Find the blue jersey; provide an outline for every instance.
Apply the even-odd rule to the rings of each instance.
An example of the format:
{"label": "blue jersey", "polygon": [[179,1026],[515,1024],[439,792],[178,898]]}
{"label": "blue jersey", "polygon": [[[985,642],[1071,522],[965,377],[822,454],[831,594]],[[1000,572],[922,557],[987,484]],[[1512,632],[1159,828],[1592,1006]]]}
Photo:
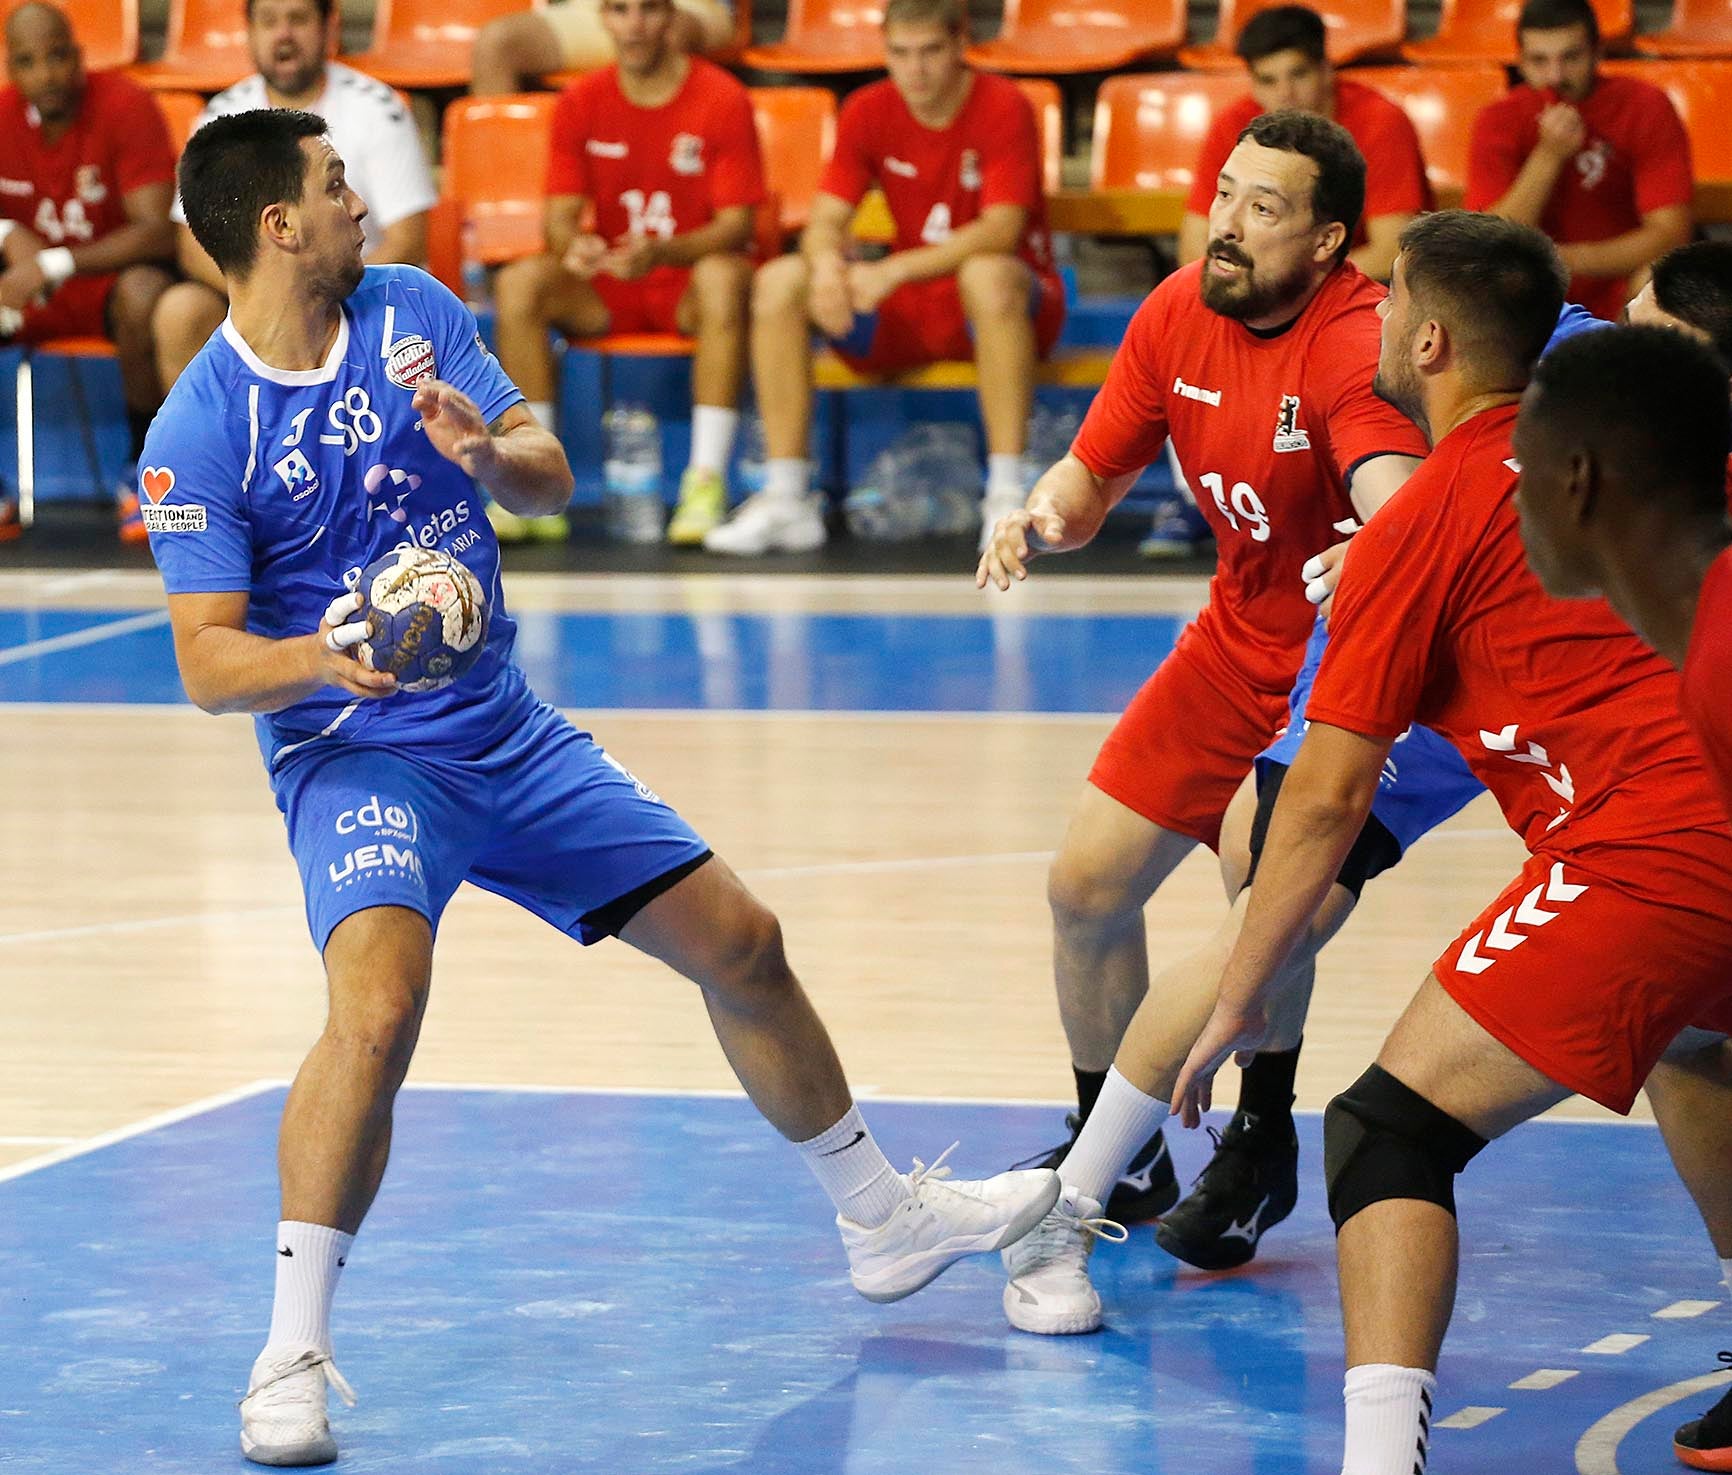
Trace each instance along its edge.
{"label": "blue jersey", "polygon": [[248,631],[273,640],[312,633],[345,577],[405,542],[446,551],[471,570],[487,594],[492,615],[484,654],[463,678],[440,691],[361,701],[334,687],[256,720],[261,749],[273,770],[288,753],[327,736],[462,753],[498,740],[501,720],[524,691],[522,675],[510,664],[515,628],[503,604],[497,543],[477,484],[429,443],[412,404],[415,385],[437,376],[470,397],[489,424],[523,397],[483,345],[469,310],[434,278],[410,266],[373,266],[342,308],[342,326],[322,368],[288,372],[265,365],[226,320],[173,387],[146,438],[139,474],[140,498],[154,556],[169,594],[245,592]]}

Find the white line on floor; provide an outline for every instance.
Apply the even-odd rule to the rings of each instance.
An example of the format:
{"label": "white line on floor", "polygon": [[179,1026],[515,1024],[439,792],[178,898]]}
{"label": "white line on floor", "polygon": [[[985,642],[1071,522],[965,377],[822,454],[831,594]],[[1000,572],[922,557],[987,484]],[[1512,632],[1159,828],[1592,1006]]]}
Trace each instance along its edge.
{"label": "white line on floor", "polygon": [[1677,1301],[1652,1313],[1655,1319],[1688,1319],[1698,1317],[1718,1307],[1721,1303],[1716,1300],[1697,1300],[1687,1299]]}
{"label": "white line on floor", "polygon": [[1681,1381],[1655,1390],[1620,1406],[1602,1417],[1583,1434],[1575,1449],[1575,1462],[1578,1475],[1621,1475],[1617,1459],[1617,1449],[1626,1435],[1646,1419],[1671,1405],[1712,1391],[1732,1381],[1732,1374],[1720,1372]]}
{"label": "white line on floor", "polygon": [[1446,1418],[1437,1422],[1434,1427],[1438,1429],[1473,1429],[1504,1413],[1506,1409],[1499,1407],[1467,1406]]}
{"label": "white line on floor", "polygon": [[264,916],[301,913],[304,909],[298,903],[210,912],[159,916],[17,933],[0,933],[0,949],[13,944],[50,943],[101,936],[112,936],[170,929],[185,925],[194,926]]}
{"label": "white line on floor", "polygon": [[1621,1355],[1651,1339],[1647,1334],[1636,1334],[1621,1333],[1608,1335],[1580,1349],[1580,1353],[1594,1355]]}
{"label": "white line on floor", "polygon": [[0,667],[104,641],[167,624],[169,617],[166,610],[157,610],[108,622],[58,636],[50,637],[21,645],[0,649]]}
{"label": "white line on floor", "polygon": [[27,1135],[0,1135],[0,1146],[55,1146],[68,1145],[80,1141],[77,1137],[61,1136]]}
{"label": "white line on floor", "polygon": [[1579,1370],[1542,1368],[1507,1385],[1509,1389],[1520,1391],[1546,1391],[1580,1375]]}

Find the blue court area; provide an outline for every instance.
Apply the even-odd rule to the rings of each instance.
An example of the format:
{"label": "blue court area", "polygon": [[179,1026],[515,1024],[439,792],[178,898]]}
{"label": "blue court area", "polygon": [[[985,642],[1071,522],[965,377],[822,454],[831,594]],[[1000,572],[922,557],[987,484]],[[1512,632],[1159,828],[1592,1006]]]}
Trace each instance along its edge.
{"label": "blue court area", "polygon": [[[1094,1259],[1109,1326],[1093,1337],[1044,1340],[1011,1331],[1002,1320],[996,1261],[965,1262],[911,1300],[877,1308],[853,1295],[826,1207],[802,1165],[740,1098],[410,1089],[399,1102],[394,1163],[341,1284],[334,1327],[339,1362],[362,1402],[336,1414],[345,1470],[414,1475],[561,1475],[581,1471],[849,1475],[1090,1472],[1155,1475],[1333,1475],[1339,1467],[1340,1336],[1316,1117],[1304,1118],[1301,1205],[1251,1270],[1213,1278],[1179,1267],[1143,1228]],[[268,1319],[275,1211],[274,1136],[283,1090],[276,1088],[0,1183],[0,1468],[40,1475],[241,1471],[234,1407]],[[1670,1429],[1716,1391],[1656,1392],[1705,1372],[1729,1337],[1708,1248],[1653,1129],[1536,1123],[1485,1153],[1464,1181],[1465,1258],[1457,1318],[1445,1360],[1431,1467],[1442,1475],[1672,1471]],[[931,1158],[955,1137],[962,1169],[983,1172],[1044,1144],[1059,1121],[1056,1107],[867,1102],[868,1116],[893,1159]],[[1181,1170],[1199,1166],[1207,1139],[1177,1133]]]}
{"label": "blue court area", "polygon": [[[1184,621],[1173,616],[929,615],[678,613],[549,613],[520,613],[517,657],[540,696],[560,707],[991,712],[1111,712],[1121,709],[1171,647]],[[0,702],[184,702],[165,613],[112,610],[0,610]]]}

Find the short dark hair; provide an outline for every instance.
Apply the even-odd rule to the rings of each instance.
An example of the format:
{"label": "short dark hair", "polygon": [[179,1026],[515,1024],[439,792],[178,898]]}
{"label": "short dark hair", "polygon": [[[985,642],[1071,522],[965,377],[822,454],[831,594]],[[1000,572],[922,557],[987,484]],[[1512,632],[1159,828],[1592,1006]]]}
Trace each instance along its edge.
{"label": "short dark hair", "polygon": [[1448,210],[1418,217],[1403,230],[1399,243],[1402,278],[1417,311],[1437,318],[1448,328],[1464,357],[1487,388],[1518,389],[1525,385],[1555,329],[1564,301],[1569,277],[1553,243],[1537,229],[1492,215],[1461,210]]}
{"label": "short dark hair", "polygon": [[[313,0],[322,21],[328,22],[332,15],[336,0]],[[245,0],[244,9],[245,19],[250,23],[253,17],[258,0]]]}
{"label": "short dark hair", "polygon": [[1311,203],[1314,220],[1341,223],[1346,234],[1335,260],[1344,260],[1350,250],[1364,207],[1366,162],[1348,131],[1333,121],[1297,110],[1284,110],[1258,115],[1242,130],[1237,141],[1248,139],[1264,148],[1300,154],[1312,160],[1317,169]]}
{"label": "short dark hair", "polygon": [[1732,241],[1711,241],[1693,242],[1665,254],[1652,265],[1653,298],[1662,311],[1706,334],[1719,355],[1732,363]]}
{"label": "short dark hair", "polygon": [[1523,32],[1531,30],[1557,30],[1580,25],[1586,28],[1590,43],[1597,47],[1600,41],[1600,32],[1597,14],[1588,0],[1526,0],[1518,16],[1516,31],[1518,40]]}
{"label": "short dark hair", "polygon": [[1278,5],[1258,12],[1245,24],[1238,37],[1235,48],[1238,55],[1248,66],[1282,51],[1298,50],[1314,63],[1321,64],[1326,57],[1326,28],[1322,17],[1310,8],[1300,5]]}
{"label": "short dark hair", "polygon": [[1536,418],[1556,445],[1586,449],[1644,497],[1665,498],[1687,514],[1725,517],[1727,460],[1732,447],[1732,389],[1725,361],[1706,345],[1668,328],[1632,325],[1579,334],[1548,353],[1535,371]]}
{"label": "short dark hair", "polygon": [[301,201],[307,161],[300,145],[302,139],[320,137],[328,130],[324,120],[303,110],[257,109],[214,119],[191,136],[178,165],[178,184],[187,223],[197,241],[224,275],[243,280],[255,263],[258,252],[259,217],[272,204],[297,204]]}

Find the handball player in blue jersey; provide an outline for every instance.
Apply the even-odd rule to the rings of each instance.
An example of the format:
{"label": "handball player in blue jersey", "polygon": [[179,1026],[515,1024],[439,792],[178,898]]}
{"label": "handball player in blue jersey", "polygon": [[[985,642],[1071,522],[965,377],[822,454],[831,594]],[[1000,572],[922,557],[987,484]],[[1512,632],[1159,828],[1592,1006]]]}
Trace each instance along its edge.
{"label": "handball player in blue jersey", "polygon": [[[281,1206],[272,1325],[241,1404],[243,1453],[261,1465],[316,1465],[337,1457],[325,1410],[327,1384],[354,1400],[331,1360],[329,1312],[337,1279],[386,1168],[394,1097],[410,1061],[428,994],[434,936],[442,909],[464,879],[509,898],[584,944],[615,935],[697,983],[724,1051],[755,1105],[796,1146],[835,1205],[856,1288],[875,1301],[911,1294],[961,1255],[1000,1248],[1039,1222],[1058,1196],[1051,1172],[1007,1173],[981,1183],[952,1182],[937,1164],[897,1174],[863,1125],[827,1033],[785,959],[777,921],[669,806],[531,692],[512,658],[514,632],[480,488],[523,517],[562,510],[574,484],[562,451],[482,344],[468,310],[433,278],[410,266],[363,267],[362,203],[314,115],[273,109],[215,119],[189,142],[178,175],[189,226],[228,284],[230,314],[177,383],[149,432],[139,478],[145,518],[166,589],[178,664],[189,696],[208,712],[251,712],[328,977],[328,1020],[290,1089],[280,1131]],[[353,573],[405,543],[457,557],[484,588],[492,616],[483,655],[465,675],[441,690],[411,694],[354,656],[363,632]]]}

